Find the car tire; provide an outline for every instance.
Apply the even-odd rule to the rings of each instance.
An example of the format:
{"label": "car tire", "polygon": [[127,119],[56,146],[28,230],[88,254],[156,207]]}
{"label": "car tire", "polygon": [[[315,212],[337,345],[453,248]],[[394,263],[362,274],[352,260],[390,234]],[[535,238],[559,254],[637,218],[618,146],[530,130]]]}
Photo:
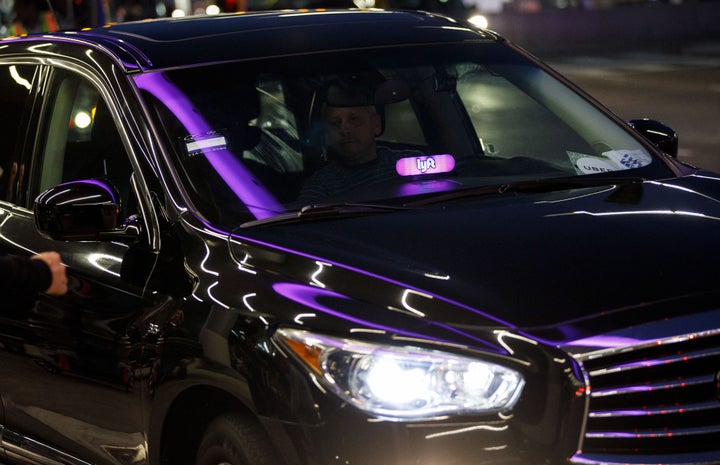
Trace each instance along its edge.
{"label": "car tire", "polygon": [[259,431],[260,425],[250,421],[245,417],[235,414],[226,414],[218,417],[212,421],[206,430],[199,446],[195,465],[278,465],[269,442],[263,431]]}

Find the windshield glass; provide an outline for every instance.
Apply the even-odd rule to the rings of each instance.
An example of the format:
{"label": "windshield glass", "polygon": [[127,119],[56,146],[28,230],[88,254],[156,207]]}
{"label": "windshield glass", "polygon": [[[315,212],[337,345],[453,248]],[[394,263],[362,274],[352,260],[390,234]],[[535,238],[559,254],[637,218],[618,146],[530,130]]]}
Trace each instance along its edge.
{"label": "windshield glass", "polygon": [[174,166],[195,207],[211,221],[232,227],[249,220],[264,219],[312,205],[347,203],[402,205],[418,199],[489,185],[503,185],[545,179],[584,176],[654,178],[670,176],[670,171],[623,128],[567,87],[512,50],[498,44],[466,43],[399,47],[325,53],[167,71],[137,77]]}

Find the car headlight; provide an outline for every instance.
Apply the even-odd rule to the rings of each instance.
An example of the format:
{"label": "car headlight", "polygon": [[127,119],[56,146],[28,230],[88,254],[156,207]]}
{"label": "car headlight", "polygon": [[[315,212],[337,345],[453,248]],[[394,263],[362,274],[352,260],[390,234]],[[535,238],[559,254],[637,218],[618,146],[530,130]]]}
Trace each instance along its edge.
{"label": "car headlight", "polygon": [[275,337],[288,348],[342,398],[358,408],[384,418],[409,419],[437,416],[455,412],[486,413],[507,410],[515,406],[524,385],[523,377],[517,371],[494,363],[447,353],[417,348],[397,347],[323,336],[301,330],[279,329]]}

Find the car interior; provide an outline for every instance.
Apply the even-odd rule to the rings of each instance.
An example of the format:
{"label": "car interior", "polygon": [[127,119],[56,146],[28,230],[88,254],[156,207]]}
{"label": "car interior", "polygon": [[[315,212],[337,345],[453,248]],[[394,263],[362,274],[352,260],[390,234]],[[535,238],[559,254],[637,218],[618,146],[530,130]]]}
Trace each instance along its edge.
{"label": "car interior", "polygon": [[[456,58],[411,56],[405,64],[392,63],[388,56],[370,59],[361,54],[358,63],[346,59],[329,72],[320,57],[307,58],[301,63],[269,62],[209,67],[206,81],[198,80],[196,70],[172,70],[163,77],[191,100],[195,120],[181,119],[167,98],[147,93],[161,134],[170,150],[169,161],[182,176],[192,199],[211,218],[226,218],[236,225],[246,208],[237,201],[237,190],[231,187],[232,179],[212,162],[226,152],[246,169],[257,189],[268,192],[277,202],[264,208],[277,214],[305,207],[298,196],[304,182],[319,169],[334,160],[324,143],[322,106],[374,105],[382,119],[382,131],[375,143],[393,150],[446,157],[446,171],[419,176],[397,176],[396,183],[407,187],[389,186],[365,190],[362,197],[342,199],[355,202],[396,199],[405,195],[483,185],[512,182],[516,180],[592,174],[578,170],[576,160],[585,158],[599,164],[598,172],[621,169],[604,160],[605,154],[617,148],[642,152],[646,165],[650,158],[629,135],[620,131],[580,97],[540,70],[519,62],[480,64],[461,56]],[[357,101],[341,101],[343,87],[365,97]],[[435,178],[454,180],[430,186],[429,181]],[[327,198],[326,203],[338,202],[339,198]]]}

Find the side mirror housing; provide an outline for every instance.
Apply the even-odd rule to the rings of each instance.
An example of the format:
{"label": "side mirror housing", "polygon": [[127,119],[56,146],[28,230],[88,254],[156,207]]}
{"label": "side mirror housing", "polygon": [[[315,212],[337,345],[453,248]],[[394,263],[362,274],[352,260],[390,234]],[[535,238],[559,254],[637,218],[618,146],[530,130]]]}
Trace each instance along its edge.
{"label": "side mirror housing", "polygon": [[67,182],[53,187],[39,195],[35,200],[34,209],[36,227],[42,236],[55,240],[70,241],[94,241],[108,239],[125,241],[137,239],[139,231],[136,226],[130,227],[126,224],[121,224],[122,217],[119,193],[110,183],[97,179],[91,179]]}
{"label": "side mirror housing", "polygon": [[678,137],[676,132],[671,128],[655,120],[649,119],[636,119],[628,122],[629,125],[664,152],[674,158],[677,158],[678,150]]}

